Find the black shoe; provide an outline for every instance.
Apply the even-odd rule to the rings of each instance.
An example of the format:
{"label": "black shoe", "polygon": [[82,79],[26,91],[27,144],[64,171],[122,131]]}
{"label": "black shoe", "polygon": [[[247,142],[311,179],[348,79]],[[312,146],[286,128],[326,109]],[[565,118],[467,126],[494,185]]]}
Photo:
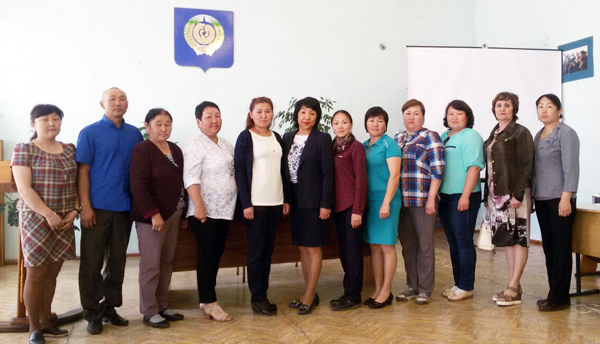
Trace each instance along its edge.
{"label": "black shoe", "polygon": [[150,318],[146,316],[144,316],[143,319],[143,323],[148,326],[155,328],[165,329],[170,327],[170,323],[166,320],[164,319],[160,321],[156,322],[154,322],[150,321]]}
{"label": "black shoe", "polygon": [[387,300],[382,303],[380,303],[374,300],[372,304],[371,304],[368,306],[372,309],[379,309],[391,304],[393,300],[393,296],[391,292]]}
{"label": "black shoe", "polygon": [[97,319],[95,320],[93,320],[88,323],[87,330],[88,333],[93,335],[102,333],[103,329],[102,319]]}
{"label": "black shoe", "polygon": [[311,313],[313,309],[317,307],[318,306],[320,301],[319,297],[317,293],[316,292],[310,305],[308,305],[301,303],[299,307],[298,308],[298,314],[301,315],[305,315]]}
{"label": "black shoe", "polygon": [[259,314],[271,316],[276,314],[277,313],[277,309],[276,305],[272,304],[267,300],[262,300],[264,301],[255,302],[251,302],[252,309],[254,313]]}
{"label": "black shoe", "polygon": [[127,319],[125,319],[119,315],[117,314],[119,313],[115,312],[110,314],[103,317],[103,321],[111,324],[117,326],[128,326],[129,322]]}
{"label": "black shoe", "polygon": [[29,343],[32,344],[45,344],[45,339],[43,334],[42,331],[35,331],[31,333],[30,334],[29,339]]}
{"label": "black shoe", "polygon": [[62,329],[57,326],[53,324],[50,324],[50,326],[46,328],[42,329],[42,333],[47,336],[55,337],[59,337],[66,336],[69,334],[69,330]]}
{"label": "black shoe", "polygon": [[543,312],[550,312],[559,311],[570,307],[570,303],[561,304],[557,304],[550,301],[546,303],[538,306],[538,311]]}
{"label": "black shoe", "polygon": [[369,298],[363,302],[364,305],[369,306],[374,303],[375,300],[373,298]]}
{"label": "black shoe", "polygon": [[330,305],[333,306],[336,304],[337,304],[341,301],[343,301],[341,300],[347,296],[345,294],[336,299],[334,299],[330,301]]}
{"label": "black shoe", "polygon": [[536,303],[538,307],[548,303],[549,301],[546,297],[545,299],[541,299],[536,302],[538,303]]}
{"label": "black shoe", "polygon": [[184,319],[184,317],[183,315],[178,313],[174,313],[170,315],[164,313],[164,311],[159,312],[159,316],[160,315],[168,321],[180,321]]}
{"label": "black shoe", "polygon": [[350,298],[345,296],[338,302],[332,305],[332,309],[335,311],[339,311],[351,309],[355,308],[360,307],[361,303],[360,302],[356,302],[351,299]]}

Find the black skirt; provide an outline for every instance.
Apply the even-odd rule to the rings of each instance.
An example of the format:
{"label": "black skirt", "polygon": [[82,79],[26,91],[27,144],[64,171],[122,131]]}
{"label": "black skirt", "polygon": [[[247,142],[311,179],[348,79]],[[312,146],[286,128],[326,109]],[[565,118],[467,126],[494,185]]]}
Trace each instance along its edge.
{"label": "black skirt", "polygon": [[320,212],[320,208],[301,209],[297,207],[298,202],[297,197],[298,184],[290,183],[291,191],[291,225],[292,243],[297,246],[312,247],[320,247],[328,244],[328,220],[322,220],[319,218]]}

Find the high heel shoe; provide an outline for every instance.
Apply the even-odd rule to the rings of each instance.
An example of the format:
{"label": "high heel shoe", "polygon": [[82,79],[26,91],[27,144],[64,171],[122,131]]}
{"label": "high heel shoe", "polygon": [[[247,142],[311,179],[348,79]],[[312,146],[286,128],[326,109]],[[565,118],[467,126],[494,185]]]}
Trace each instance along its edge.
{"label": "high heel shoe", "polygon": [[368,306],[372,309],[378,309],[383,308],[388,305],[392,305],[391,304],[393,300],[393,296],[391,292],[389,296],[384,302],[380,303],[374,300],[372,304],[371,304]]}
{"label": "high heel shoe", "polygon": [[203,310],[205,317],[210,320],[211,318],[217,321],[222,322],[229,321],[233,320],[233,317],[222,309],[217,303],[217,305],[209,306],[207,304],[201,303],[200,302],[199,307],[202,311]]}
{"label": "high heel shoe", "polygon": [[298,308],[298,314],[301,315],[305,315],[311,313],[313,309],[319,305],[320,300],[318,294],[315,294],[311,303],[310,306],[302,303],[300,305]]}
{"label": "high heel shoe", "polygon": [[[288,307],[291,308],[299,308],[302,304],[302,303],[301,299],[296,299],[288,304]],[[311,302],[315,304],[317,307],[320,301],[318,294],[316,292],[313,298],[313,302]]]}

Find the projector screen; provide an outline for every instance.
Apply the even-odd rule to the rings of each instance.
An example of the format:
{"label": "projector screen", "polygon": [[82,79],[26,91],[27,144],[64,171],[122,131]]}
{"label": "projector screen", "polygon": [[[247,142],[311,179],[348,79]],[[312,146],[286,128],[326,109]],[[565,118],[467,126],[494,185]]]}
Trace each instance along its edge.
{"label": "projector screen", "polygon": [[[483,48],[429,47],[409,47],[408,52],[408,99],[414,98],[422,101],[426,108],[425,127],[441,134],[448,129],[443,126],[445,108],[450,101],[457,99],[463,100],[472,108],[475,118],[475,128],[485,141],[497,122],[491,110],[493,99],[498,92],[507,91],[517,94],[519,99],[518,123],[528,128],[533,136],[544,126],[537,120],[535,101],[541,94],[554,93],[561,99],[561,76],[562,58],[560,50],[538,50]],[[542,240],[536,216],[531,214],[531,240]],[[478,224],[484,215],[481,207]]]}
{"label": "projector screen", "polygon": [[518,94],[520,103],[518,115],[520,124],[526,126],[534,136],[543,125],[537,120],[535,101],[541,94],[554,93],[561,99],[561,52],[557,50],[538,50],[483,48],[429,47],[412,47],[408,46],[408,91],[408,99],[414,98],[423,102],[426,109],[425,126],[441,134],[446,130],[442,122],[446,105],[454,99],[464,100],[472,108],[475,116],[475,129],[480,133],[484,140],[488,137],[491,130],[497,123],[491,110],[492,100],[497,93],[507,91]]}

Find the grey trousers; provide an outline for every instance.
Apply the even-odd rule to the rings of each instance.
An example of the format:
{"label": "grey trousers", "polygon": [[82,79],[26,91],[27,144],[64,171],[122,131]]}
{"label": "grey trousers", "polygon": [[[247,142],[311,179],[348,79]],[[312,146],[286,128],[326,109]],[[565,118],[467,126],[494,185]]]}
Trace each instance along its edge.
{"label": "grey trousers", "polygon": [[168,308],[168,294],[173,268],[172,263],[176,248],[177,240],[182,217],[182,209],[175,212],[172,216],[165,220],[164,227],[161,231],[154,231],[151,224],[140,222],[136,222],[136,226],[139,243],[140,260],[139,269],[140,301],[140,312],[148,318]]}
{"label": "grey trousers", "polygon": [[398,235],[400,240],[407,278],[407,286],[420,294],[425,294],[430,297],[434,289],[435,275],[435,256],[433,234],[437,214],[431,215],[426,214],[425,207],[404,207],[403,205],[400,215]]}
{"label": "grey trousers", "polygon": [[109,315],[115,312],[114,308],[122,306],[122,285],[124,277],[126,258],[126,252],[131,231],[131,223],[128,212],[119,212],[95,209],[96,225],[92,228],[82,228],[80,248],[81,253],[79,275],[79,287],[81,304],[84,311],[84,318],[88,321],[100,319],[105,315]]}

